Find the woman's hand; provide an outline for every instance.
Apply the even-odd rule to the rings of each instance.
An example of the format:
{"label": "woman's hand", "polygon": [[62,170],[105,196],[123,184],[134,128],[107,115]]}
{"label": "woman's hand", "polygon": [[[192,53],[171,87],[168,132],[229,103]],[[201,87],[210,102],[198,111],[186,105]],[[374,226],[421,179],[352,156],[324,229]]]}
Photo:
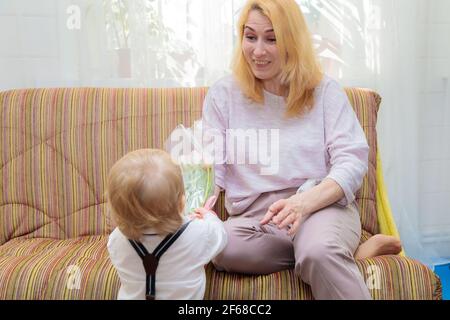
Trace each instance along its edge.
{"label": "woman's hand", "polygon": [[261,222],[262,225],[269,223],[271,221],[281,229],[285,228],[292,224],[292,225],[288,233],[290,235],[295,235],[303,220],[310,216],[312,214],[342,199],[345,195],[343,189],[334,180],[326,178],[318,185],[304,192],[295,195],[287,199],[279,200],[272,205]]}
{"label": "woman's hand", "polygon": [[261,222],[263,226],[271,221],[281,229],[283,229],[291,225],[292,225],[288,233],[290,236],[295,235],[299,228],[301,223],[309,214],[305,197],[301,194],[297,194],[287,199],[283,199],[276,202],[269,207],[268,211],[265,216]]}

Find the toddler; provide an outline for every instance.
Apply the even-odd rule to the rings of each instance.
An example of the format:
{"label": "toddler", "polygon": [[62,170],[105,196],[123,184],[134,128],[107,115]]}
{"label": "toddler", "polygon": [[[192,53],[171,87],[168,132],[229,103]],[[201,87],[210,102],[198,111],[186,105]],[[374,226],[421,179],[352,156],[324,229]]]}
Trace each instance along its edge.
{"label": "toddler", "polygon": [[107,193],[108,204],[113,220],[117,226],[109,237],[108,249],[111,260],[118,273],[121,283],[118,299],[161,299],[180,300],[203,299],[205,290],[206,278],[204,266],[225,248],[227,237],[223,224],[213,212],[202,208],[196,210],[196,215],[190,218],[184,216],[185,195],[181,168],[173,162],[169,154],[161,150],[145,149],[128,153],[113,166],[108,176]]}

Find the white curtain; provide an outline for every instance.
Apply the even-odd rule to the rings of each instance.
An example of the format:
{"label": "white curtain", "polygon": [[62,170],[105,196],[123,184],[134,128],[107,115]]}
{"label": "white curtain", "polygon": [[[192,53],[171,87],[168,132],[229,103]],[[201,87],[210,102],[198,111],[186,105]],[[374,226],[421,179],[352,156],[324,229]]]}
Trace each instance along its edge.
{"label": "white curtain", "polygon": [[448,120],[437,118],[438,114],[430,113],[430,109],[441,108],[443,115],[448,113],[448,86],[447,81],[450,69],[450,52],[441,56],[443,68],[439,77],[434,71],[435,61],[429,45],[434,42],[437,50],[441,49],[441,43],[445,48],[444,32],[432,33],[435,16],[432,12],[448,9],[448,4],[442,3],[430,10],[430,2],[418,0],[328,0],[314,1],[300,1],[307,14],[311,28],[319,42],[319,50],[325,70],[331,75],[339,79],[343,85],[368,87],[377,91],[383,98],[378,125],[380,151],[384,165],[384,173],[395,219],[407,254],[431,265],[441,259],[450,256],[450,219],[447,213],[449,201],[449,160],[448,145],[449,131]]}
{"label": "white curtain", "polygon": [[[407,254],[431,265],[438,258],[450,257],[450,214],[446,214],[450,206],[450,110],[449,102],[450,48],[448,38],[450,31],[450,21],[446,12],[450,12],[449,0],[298,0],[307,18],[324,70],[346,86],[368,87],[378,92],[383,98],[378,125],[379,145],[384,167],[384,173],[394,215]],[[20,1],[5,0],[0,6],[0,30],[9,40],[0,43],[0,89],[27,87],[83,86],[152,87],[208,86],[228,72],[236,33],[235,26],[243,0],[26,0]],[[76,16],[77,8],[80,13],[80,26],[69,28],[68,20]]]}
{"label": "white curtain", "polygon": [[227,0],[202,1],[194,0],[162,0],[158,1],[144,0],[104,0],[103,7],[105,11],[108,43],[108,49],[116,52],[118,56],[117,68],[119,77],[124,78],[127,84],[135,86],[155,87],[206,86],[228,73],[234,40],[235,10],[241,1]]}

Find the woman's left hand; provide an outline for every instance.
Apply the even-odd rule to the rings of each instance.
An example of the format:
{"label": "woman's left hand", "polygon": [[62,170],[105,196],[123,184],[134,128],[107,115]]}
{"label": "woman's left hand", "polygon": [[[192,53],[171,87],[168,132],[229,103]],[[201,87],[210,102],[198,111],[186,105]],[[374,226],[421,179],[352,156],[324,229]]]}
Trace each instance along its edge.
{"label": "woman's left hand", "polygon": [[298,230],[303,219],[308,216],[305,200],[303,194],[297,194],[287,199],[283,199],[276,202],[269,207],[268,211],[261,222],[261,225],[265,225],[271,221],[281,229],[283,229],[291,225],[288,233],[290,236],[295,235]]}

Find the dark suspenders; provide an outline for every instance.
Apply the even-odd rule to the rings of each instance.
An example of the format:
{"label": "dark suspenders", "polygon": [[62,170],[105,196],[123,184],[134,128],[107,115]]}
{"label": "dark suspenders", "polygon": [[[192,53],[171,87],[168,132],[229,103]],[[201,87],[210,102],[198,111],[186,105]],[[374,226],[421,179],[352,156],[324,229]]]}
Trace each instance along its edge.
{"label": "dark suspenders", "polygon": [[166,251],[178,238],[185,230],[192,220],[189,221],[178,229],[176,233],[167,235],[161,243],[156,247],[154,251],[150,254],[143,244],[141,242],[129,239],[130,243],[142,260],[146,274],[146,300],[155,300],[155,280],[156,270],[158,266],[159,260]]}

